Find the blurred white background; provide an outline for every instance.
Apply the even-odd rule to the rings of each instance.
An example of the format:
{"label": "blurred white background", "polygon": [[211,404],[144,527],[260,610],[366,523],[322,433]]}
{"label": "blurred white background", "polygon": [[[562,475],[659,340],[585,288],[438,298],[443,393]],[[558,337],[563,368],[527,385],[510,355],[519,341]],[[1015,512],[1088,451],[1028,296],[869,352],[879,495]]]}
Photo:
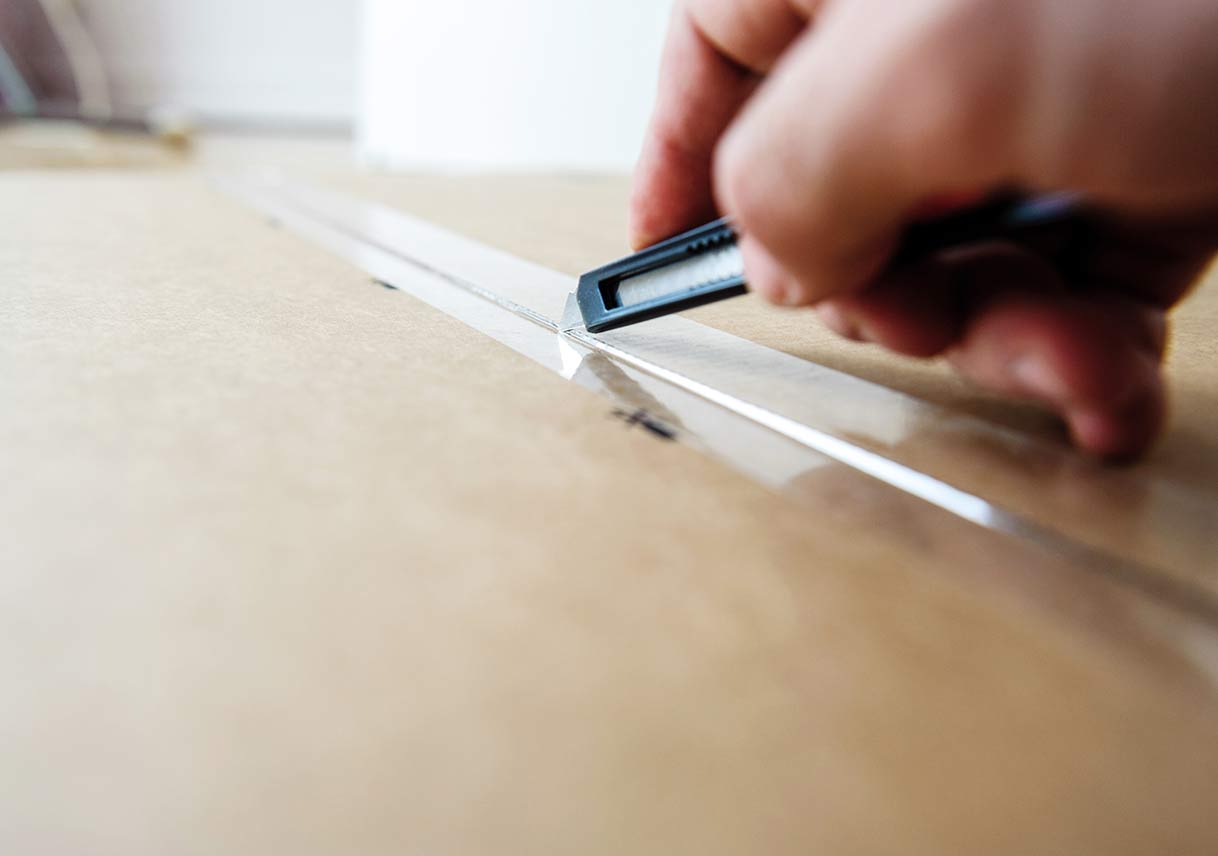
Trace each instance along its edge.
{"label": "blurred white background", "polygon": [[142,108],[167,104],[186,109],[206,125],[351,131],[365,160],[381,166],[453,169],[556,169],[625,170],[633,164],[651,103],[670,0],[307,0],[77,0],[87,26],[98,43],[117,104]]}
{"label": "blurred white background", "polygon": [[359,0],[87,0],[78,0],[87,26],[98,43],[117,104],[143,107],[170,104],[187,109],[205,123],[349,128],[355,118]]}
{"label": "blurred white background", "polygon": [[440,3],[417,0],[365,0],[358,140],[366,157],[382,165],[481,168],[625,170],[633,166],[654,93],[659,53],[670,4],[665,0],[450,0]]}

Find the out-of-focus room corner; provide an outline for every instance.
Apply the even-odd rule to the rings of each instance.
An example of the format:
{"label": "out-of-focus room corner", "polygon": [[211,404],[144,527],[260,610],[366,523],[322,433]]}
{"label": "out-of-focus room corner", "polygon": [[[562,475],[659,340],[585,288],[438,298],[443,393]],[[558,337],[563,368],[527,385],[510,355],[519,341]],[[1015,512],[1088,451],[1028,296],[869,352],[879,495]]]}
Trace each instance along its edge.
{"label": "out-of-focus room corner", "polygon": [[359,3],[325,0],[304,7],[282,0],[179,2],[175,0],[8,0],[0,10],[0,88],[4,125],[0,133],[0,167],[159,167],[211,161],[348,162],[356,101]]}
{"label": "out-of-focus room corner", "polygon": [[[531,0],[534,14],[488,2],[445,5],[387,0],[320,0],[305,6],[285,0],[218,0],[202,4],[178,0],[7,0],[0,13],[0,168],[213,165],[333,166],[449,172],[592,172],[625,175],[633,162],[645,123],[668,4],[638,1],[595,8],[549,0]],[[629,63],[596,60],[598,45],[632,44]]]}

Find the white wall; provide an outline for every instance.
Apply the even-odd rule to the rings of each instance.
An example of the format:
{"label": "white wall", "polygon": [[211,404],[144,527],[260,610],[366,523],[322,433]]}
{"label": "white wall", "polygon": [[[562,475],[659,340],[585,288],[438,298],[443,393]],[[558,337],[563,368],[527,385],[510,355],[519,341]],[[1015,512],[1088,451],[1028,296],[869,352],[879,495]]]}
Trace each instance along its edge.
{"label": "white wall", "polygon": [[262,124],[356,124],[364,158],[380,165],[408,167],[626,170],[633,164],[653,98],[658,58],[671,0],[78,0],[102,51],[120,105],[144,107],[168,104],[186,108],[202,118]]}
{"label": "white wall", "polygon": [[168,103],[188,109],[204,118],[262,123],[350,124],[354,116],[359,0],[79,0],[90,30],[94,33],[108,68],[118,104],[145,107]]}
{"label": "white wall", "polygon": [[668,0],[364,0],[358,130],[359,145],[365,158],[376,164],[403,167],[626,170],[634,163],[653,98],[659,54],[670,5]]}

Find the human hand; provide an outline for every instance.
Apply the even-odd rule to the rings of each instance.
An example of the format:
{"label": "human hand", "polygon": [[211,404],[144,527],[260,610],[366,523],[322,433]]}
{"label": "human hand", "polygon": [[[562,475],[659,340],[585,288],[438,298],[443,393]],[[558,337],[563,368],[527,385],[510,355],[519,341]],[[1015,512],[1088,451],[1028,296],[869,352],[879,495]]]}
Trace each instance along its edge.
{"label": "human hand", "polygon": [[[631,207],[633,242],[640,247],[724,213],[733,217],[743,234],[741,246],[751,287],[775,303],[817,306],[836,331],[918,357],[945,353],[959,371],[990,389],[1042,401],[1061,414],[1080,448],[1109,457],[1143,452],[1162,428],[1165,410],[1160,367],[1166,336],[1166,312],[1193,284],[1218,241],[1218,193],[1218,6],[1207,0],[906,0],[679,0],[668,39],[655,114],[637,171]],[[1051,258],[1004,244],[940,254],[913,268],[886,272],[885,263],[904,226],[922,212],[1015,186],[1028,191],[1076,190],[1109,212],[1085,242]]]}

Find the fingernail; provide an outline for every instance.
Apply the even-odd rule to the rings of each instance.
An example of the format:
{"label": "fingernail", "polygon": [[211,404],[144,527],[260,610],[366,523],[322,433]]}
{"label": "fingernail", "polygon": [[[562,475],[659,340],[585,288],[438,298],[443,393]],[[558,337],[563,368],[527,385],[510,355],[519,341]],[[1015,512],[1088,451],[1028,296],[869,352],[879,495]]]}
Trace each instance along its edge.
{"label": "fingernail", "polygon": [[770,299],[777,304],[786,307],[790,307],[796,304],[790,289],[785,286],[780,286],[773,291]]}
{"label": "fingernail", "polygon": [[792,307],[801,306],[806,303],[803,292],[794,282],[787,282],[784,286],[782,296],[782,305]]}
{"label": "fingernail", "polygon": [[823,303],[817,309],[820,316],[827,326],[842,337],[855,341],[861,341],[862,337],[859,327],[841,308],[831,303]]}
{"label": "fingernail", "polygon": [[1033,355],[1018,358],[1011,365],[1008,371],[1011,377],[1022,391],[1035,397],[1051,401],[1061,401],[1067,399],[1069,391],[1059,374],[1040,356]]}
{"label": "fingernail", "polygon": [[788,307],[800,306],[804,303],[802,290],[797,282],[783,272],[773,278],[775,291],[775,302]]}
{"label": "fingernail", "polygon": [[792,279],[785,269],[774,260],[763,247],[747,235],[741,239],[739,246],[744,262],[744,266],[751,288],[770,302],[784,306],[793,306],[801,303],[802,294],[796,281]]}
{"label": "fingernail", "polygon": [[787,305],[787,295],[785,286],[778,277],[754,277],[749,284],[750,288],[769,302],[781,305]]}

